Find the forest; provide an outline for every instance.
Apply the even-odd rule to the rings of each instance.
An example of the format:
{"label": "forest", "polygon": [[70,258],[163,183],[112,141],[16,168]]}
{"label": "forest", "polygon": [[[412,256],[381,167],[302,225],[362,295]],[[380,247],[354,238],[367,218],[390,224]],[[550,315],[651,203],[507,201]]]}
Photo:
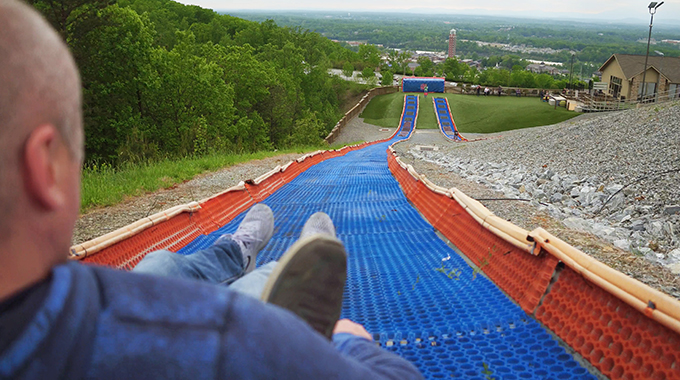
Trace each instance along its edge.
{"label": "forest", "polygon": [[255,22],[217,13],[195,6],[187,6],[168,0],[32,0],[32,5],[40,10],[67,42],[78,64],[82,77],[86,142],[86,165],[98,164],[117,165],[125,163],[176,157],[200,156],[212,153],[243,153],[297,146],[319,144],[342,115],[341,105],[344,98],[366,88],[329,75],[328,68],[348,63],[359,68],[365,65],[358,53],[350,51],[320,35],[297,27],[279,27],[273,21]]}
{"label": "forest", "polygon": [[[448,37],[450,29],[457,29],[457,54],[461,59],[466,58],[477,60],[487,57],[514,54],[496,47],[481,46],[474,41],[490,42],[538,48],[551,48],[558,52],[521,52],[521,58],[568,63],[574,53],[574,72],[582,73],[587,78],[614,53],[635,54],[646,54],[646,44],[637,41],[647,39],[648,23],[618,25],[610,23],[524,19],[445,14],[435,15],[396,13],[360,13],[280,11],[276,12],[254,11],[248,12],[240,11],[228,13],[250,20],[272,19],[280,25],[296,25],[319,33],[328,38],[343,41],[363,41],[393,49],[446,51],[448,47]],[[654,25],[652,37],[658,41],[665,39],[680,39],[680,26]],[[667,56],[680,56],[680,46],[660,42],[652,47],[651,54],[659,52]]]}

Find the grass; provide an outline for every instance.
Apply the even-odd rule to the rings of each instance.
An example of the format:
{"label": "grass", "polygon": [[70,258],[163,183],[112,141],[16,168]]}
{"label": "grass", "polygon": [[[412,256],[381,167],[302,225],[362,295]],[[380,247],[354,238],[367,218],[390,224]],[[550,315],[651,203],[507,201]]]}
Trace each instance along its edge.
{"label": "grass", "polygon": [[400,121],[404,104],[404,93],[396,93],[377,96],[372,99],[360,116],[363,118],[366,123],[388,128],[396,128]]}
{"label": "grass", "polygon": [[[449,101],[453,117],[457,127],[461,133],[490,133],[553,124],[575,117],[577,113],[559,107],[555,110],[554,108],[534,97],[517,98],[513,96],[498,97],[494,96],[476,96],[452,94],[436,94],[435,97],[446,97]],[[361,116],[365,118],[365,122],[380,126],[393,128],[398,125],[403,107],[404,93],[397,93],[374,97]],[[420,94],[420,105],[417,128],[421,129],[438,128],[431,94],[426,99]]]}
{"label": "grass", "polygon": [[[418,119],[416,125],[416,129],[437,129],[439,128],[434,109],[433,100],[433,95],[429,93],[428,97],[424,97],[423,95],[419,95],[419,104]],[[441,93],[436,95],[442,95]]]}
{"label": "grass", "polygon": [[[275,151],[271,151],[245,154],[216,154],[198,158],[168,159],[156,162],[140,164],[129,164],[115,169],[107,165],[84,168],[82,175],[81,212],[95,207],[112,205],[120,202],[127,198],[155,191],[162,188],[169,188],[193,178],[199,174],[212,171],[247,161],[266,158],[289,153],[304,153],[322,149],[326,149],[330,147],[314,146]],[[339,148],[344,145],[335,145],[330,148]]]}

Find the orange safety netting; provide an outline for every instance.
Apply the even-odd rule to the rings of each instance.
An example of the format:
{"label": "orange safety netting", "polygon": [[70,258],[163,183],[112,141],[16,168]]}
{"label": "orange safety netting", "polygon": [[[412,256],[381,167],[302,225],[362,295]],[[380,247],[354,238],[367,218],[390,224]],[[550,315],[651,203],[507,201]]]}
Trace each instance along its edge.
{"label": "orange safety netting", "polygon": [[634,309],[609,293],[589,282],[568,267],[559,273],[559,277],[536,312],[536,318],[544,324],[603,373],[612,379],[680,379],[680,336]]}

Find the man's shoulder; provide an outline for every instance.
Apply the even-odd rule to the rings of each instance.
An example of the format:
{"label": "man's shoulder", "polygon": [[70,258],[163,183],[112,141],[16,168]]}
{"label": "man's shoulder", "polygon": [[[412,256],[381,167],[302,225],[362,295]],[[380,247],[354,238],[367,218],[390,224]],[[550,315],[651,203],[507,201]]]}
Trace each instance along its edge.
{"label": "man's shoulder", "polygon": [[290,325],[292,316],[282,310],[264,304],[255,299],[229,290],[225,287],[193,281],[145,275],[74,263],[66,266],[74,275],[73,285],[97,283],[85,298],[99,307],[92,338],[89,378],[215,378],[220,365],[229,355],[224,350],[226,342],[237,342],[241,344],[265,344],[265,338]]}
{"label": "man's shoulder", "polygon": [[134,323],[160,323],[168,325],[180,325],[186,327],[221,328],[225,321],[225,316],[236,309],[258,308],[258,302],[230,291],[225,287],[193,281],[132,273],[105,267],[75,263],[71,263],[66,266],[74,275],[74,286],[79,287],[79,279],[94,278],[97,289],[89,289],[98,300],[101,316]]}

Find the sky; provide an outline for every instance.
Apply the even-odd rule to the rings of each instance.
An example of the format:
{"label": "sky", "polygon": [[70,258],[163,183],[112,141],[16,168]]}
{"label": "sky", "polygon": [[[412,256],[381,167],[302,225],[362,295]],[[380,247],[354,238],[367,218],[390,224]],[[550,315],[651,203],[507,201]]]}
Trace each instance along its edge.
{"label": "sky", "polygon": [[[649,20],[648,0],[574,0],[562,1],[528,0],[487,0],[474,2],[459,0],[342,0],[338,1],[300,0],[294,1],[260,0],[237,1],[231,0],[178,0],[182,3],[195,5],[216,10],[321,10],[344,11],[387,11],[429,13],[450,13],[455,14],[507,16],[529,18],[552,18],[569,19],[578,18],[607,21],[620,20]],[[654,22],[668,22],[680,20],[680,0],[668,0],[658,9]]]}

